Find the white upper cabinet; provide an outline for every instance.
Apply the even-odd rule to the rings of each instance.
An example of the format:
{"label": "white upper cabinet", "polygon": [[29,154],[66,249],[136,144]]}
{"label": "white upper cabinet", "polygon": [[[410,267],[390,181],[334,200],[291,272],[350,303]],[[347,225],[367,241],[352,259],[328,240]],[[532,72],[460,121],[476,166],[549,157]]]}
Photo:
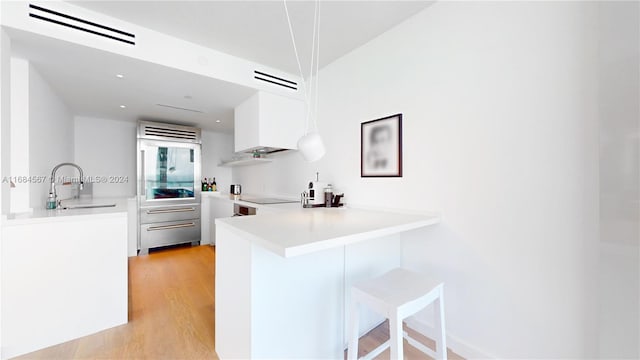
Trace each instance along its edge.
{"label": "white upper cabinet", "polygon": [[303,101],[273,94],[266,92],[260,91],[235,108],[235,129],[234,136],[236,152],[250,152],[256,150],[268,153],[284,149],[296,149],[298,140],[304,133],[304,125],[305,105]]}

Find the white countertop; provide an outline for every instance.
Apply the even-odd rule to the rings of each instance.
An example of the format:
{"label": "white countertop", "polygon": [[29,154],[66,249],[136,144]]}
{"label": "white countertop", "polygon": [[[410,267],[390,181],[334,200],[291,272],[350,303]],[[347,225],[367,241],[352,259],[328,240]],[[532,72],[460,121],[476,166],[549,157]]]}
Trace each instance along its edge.
{"label": "white countertop", "polygon": [[216,226],[223,226],[243,236],[248,240],[284,257],[291,257],[328,249],[366,240],[398,233],[438,223],[440,219],[439,215],[433,214],[407,214],[403,213],[346,208],[321,208],[303,209],[297,203],[297,209],[255,216],[250,216],[216,219]]}
{"label": "white countertop", "polygon": [[[258,213],[260,208],[267,208],[270,210],[283,211],[296,210],[301,208],[300,201],[290,196],[274,195],[242,195],[236,199],[232,199],[229,193],[215,192],[202,192],[202,197],[208,197],[213,199],[227,201],[250,207],[256,208]],[[242,200],[242,196],[249,198],[275,198],[295,201],[290,203],[266,204],[259,204]]]}
{"label": "white countertop", "polygon": [[[12,214],[8,215],[3,221],[3,225],[7,226],[29,224],[41,222],[76,220],[80,217],[100,215],[101,216],[126,216],[127,212],[127,198],[87,198],[61,201],[63,206],[85,204],[114,204],[117,206],[111,207],[87,208],[62,210],[62,209],[49,210],[43,208],[35,209],[31,212]],[[134,197],[131,201],[135,201]]]}

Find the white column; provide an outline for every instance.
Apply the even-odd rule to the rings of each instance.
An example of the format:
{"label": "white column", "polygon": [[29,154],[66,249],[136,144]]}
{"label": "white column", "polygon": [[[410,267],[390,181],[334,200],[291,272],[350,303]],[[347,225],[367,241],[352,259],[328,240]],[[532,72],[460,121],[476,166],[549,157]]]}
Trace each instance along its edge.
{"label": "white column", "polygon": [[[0,27],[0,150],[0,175],[4,176],[8,172],[9,160],[9,130],[10,108],[10,57],[11,47],[10,40],[7,34]],[[8,184],[0,182],[1,186],[0,196],[1,212],[3,216],[7,214],[9,209],[9,188]],[[3,349],[2,334],[3,320],[1,314],[0,317],[0,359],[6,358],[2,353],[1,349]],[[0,314],[2,313],[2,291],[0,286]],[[3,243],[2,235],[0,230],[0,244]],[[2,258],[2,246],[0,246],[0,258]],[[0,260],[0,269],[2,265]]]}
{"label": "white column", "polygon": [[10,134],[11,138],[10,149],[10,175],[13,182],[10,192],[10,212],[14,213],[27,212],[31,210],[30,205],[30,185],[29,158],[29,62],[24,59],[11,57],[11,62],[10,101],[11,105],[10,109],[11,117]]}

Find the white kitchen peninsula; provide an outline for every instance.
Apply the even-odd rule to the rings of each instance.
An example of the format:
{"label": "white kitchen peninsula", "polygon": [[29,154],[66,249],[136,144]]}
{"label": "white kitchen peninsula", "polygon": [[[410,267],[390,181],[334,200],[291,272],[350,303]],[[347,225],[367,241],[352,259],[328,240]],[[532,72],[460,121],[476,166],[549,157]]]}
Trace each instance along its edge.
{"label": "white kitchen peninsula", "polygon": [[[378,275],[401,264],[401,233],[407,231],[439,223],[438,215],[412,214],[343,208],[299,209],[293,211],[216,220],[216,351],[221,359],[244,358],[325,358],[342,359],[345,346],[345,306],[349,300],[347,291],[353,282]],[[378,315],[363,311],[361,333],[368,331],[383,319]]]}
{"label": "white kitchen peninsula", "polygon": [[110,207],[66,210],[52,210],[38,209],[28,213],[12,215],[2,221],[2,334],[3,358],[9,358],[57,344],[126,323],[128,319],[127,244],[127,201],[123,199],[91,199],[91,204],[116,204]]}

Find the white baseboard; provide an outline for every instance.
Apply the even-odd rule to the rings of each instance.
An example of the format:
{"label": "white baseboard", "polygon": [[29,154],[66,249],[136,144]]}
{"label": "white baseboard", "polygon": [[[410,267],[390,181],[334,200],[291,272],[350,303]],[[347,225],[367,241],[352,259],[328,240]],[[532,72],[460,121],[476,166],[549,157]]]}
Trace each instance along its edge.
{"label": "white baseboard", "polygon": [[[446,340],[447,344],[447,348],[466,359],[496,359],[498,358],[464,341],[448,332],[447,333]],[[431,339],[435,339],[435,328],[422,321],[414,317],[405,319],[406,326],[426,336]]]}

